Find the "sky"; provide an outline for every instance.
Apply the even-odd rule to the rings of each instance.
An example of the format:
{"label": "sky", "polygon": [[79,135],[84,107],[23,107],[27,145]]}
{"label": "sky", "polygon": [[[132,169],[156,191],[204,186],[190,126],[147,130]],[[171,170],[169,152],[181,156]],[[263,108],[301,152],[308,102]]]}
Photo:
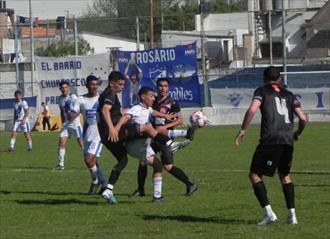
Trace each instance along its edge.
{"label": "sky", "polygon": [[[70,16],[74,15],[79,16],[87,9],[88,5],[92,6],[93,0],[31,0],[32,8],[32,13],[34,17],[39,17],[39,19],[56,19],[57,16],[68,16],[68,10]],[[6,0],[7,8],[15,9],[15,14],[18,15],[28,17],[29,15],[29,0]]]}

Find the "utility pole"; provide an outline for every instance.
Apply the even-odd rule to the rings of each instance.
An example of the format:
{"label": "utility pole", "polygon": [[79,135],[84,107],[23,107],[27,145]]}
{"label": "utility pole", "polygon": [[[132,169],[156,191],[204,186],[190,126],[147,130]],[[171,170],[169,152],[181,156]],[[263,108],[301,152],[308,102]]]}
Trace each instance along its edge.
{"label": "utility pole", "polygon": [[282,0],[282,36],[283,54],[282,58],[283,62],[284,82],[284,85],[287,86],[287,73],[286,75],[287,69],[287,61],[286,56],[287,58],[286,49],[286,30],[285,26],[286,18],[286,13],[284,8],[285,8],[284,4],[284,0]]}
{"label": "utility pole", "polygon": [[270,64],[272,67],[273,63],[273,54],[272,39],[272,11],[270,11],[268,12],[269,22],[268,20],[269,26],[269,38],[270,50],[269,54],[270,52]]}
{"label": "utility pole", "polygon": [[149,5],[150,9],[150,47],[151,49],[154,48],[154,31],[153,27],[154,29],[153,16],[153,0],[150,0],[150,5],[149,3],[150,7]]}
{"label": "utility pole", "polygon": [[35,63],[34,54],[34,39],[33,26],[33,22],[32,5],[31,0],[29,0],[29,8],[30,26],[30,43],[31,65],[31,94],[33,97],[34,93],[33,85],[34,83],[34,61]]}
{"label": "utility pole", "polygon": [[200,9],[201,33],[200,31],[201,37],[201,49],[202,67],[203,86],[204,98],[204,105],[205,107],[209,106],[208,91],[208,83],[206,69],[206,63],[205,50],[206,52],[205,45],[205,40],[204,21],[205,0],[201,0],[200,3]]}
{"label": "utility pole", "polygon": [[139,27],[140,29],[139,24],[139,18],[140,17],[136,16],[136,32],[137,41],[136,43],[137,45],[136,48],[138,52],[140,49],[140,32]]}

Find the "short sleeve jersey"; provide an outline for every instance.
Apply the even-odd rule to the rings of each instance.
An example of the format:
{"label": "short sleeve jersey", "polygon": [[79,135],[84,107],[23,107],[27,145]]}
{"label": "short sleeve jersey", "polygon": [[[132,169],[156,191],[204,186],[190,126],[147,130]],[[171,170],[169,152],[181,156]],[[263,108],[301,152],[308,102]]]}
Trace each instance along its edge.
{"label": "short sleeve jersey", "polygon": [[261,104],[260,108],[261,116],[261,125],[260,140],[260,144],[265,145],[293,145],[293,124],[294,110],[296,107],[300,107],[300,103],[292,93],[283,88],[282,88],[275,84],[268,84],[263,86],[256,89],[254,93],[253,100],[260,100]]}
{"label": "short sleeve jersey", "polygon": [[152,119],[152,115],[153,109],[150,107],[146,108],[141,102],[141,104],[135,105],[128,110],[125,114],[128,114],[132,116],[132,121],[133,123],[142,124],[140,125],[151,123]]}
{"label": "short sleeve jersey", "polygon": [[[79,98],[74,94],[69,94],[69,95],[65,97],[61,95],[59,99],[59,105],[61,117],[62,123],[66,123],[70,121],[69,116],[70,111],[71,109],[71,105],[75,103],[75,101]],[[72,123],[80,123],[80,120],[78,116]]]}
{"label": "short sleeve jersey", "polygon": [[89,142],[89,141],[100,140],[100,137],[97,126],[97,123],[99,119],[99,116],[97,111],[99,102],[98,103],[99,96],[100,95],[98,95],[94,97],[89,97],[86,95],[84,95],[79,97],[77,101],[73,104],[71,106],[71,110],[75,112],[80,113],[82,114],[84,119],[83,132],[84,141]]}
{"label": "short sleeve jersey", "polygon": [[[153,109],[155,110],[165,114],[172,113],[180,113],[181,110],[177,102],[174,100],[169,96],[168,95],[165,99],[161,100],[157,97],[155,101],[154,100]],[[155,125],[163,125],[167,123],[169,123],[163,118],[156,118],[155,121]]]}
{"label": "short sleeve jersey", "polygon": [[29,107],[26,101],[21,99],[19,102],[15,102],[14,107],[14,120],[17,121],[18,121],[23,119],[25,114],[25,110],[28,110],[29,108]]}
{"label": "short sleeve jersey", "polygon": [[98,110],[100,117],[100,123],[101,127],[105,128],[109,128],[108,127],[104,118],[101,112],[103,105],[107,104],[112,106],[110,110],[110,114],[113,125],[116,125],[120,119],[122,115],[121,110],[121,104],[118,98],[117,94],[116,94],[112,92],[110,87],[107,87],[102,93],[99,98],[99,103]]}

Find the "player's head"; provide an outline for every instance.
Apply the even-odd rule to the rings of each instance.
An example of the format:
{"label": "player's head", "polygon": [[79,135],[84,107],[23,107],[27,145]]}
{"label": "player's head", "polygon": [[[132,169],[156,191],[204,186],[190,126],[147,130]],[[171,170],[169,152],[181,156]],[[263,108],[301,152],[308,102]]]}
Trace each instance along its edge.
{"label": "player's head", "polygon": [[70,86],[68,82],[66,81],[61,81],[59,85],[59,88],[63,96],[67,96],[69,94]]}
{"label": "player's head", "polygon": [[88,93],[94,96],[95,94],[96,96],[97,92],[99,84],[99,80],[96,76],[92,75],[89,75],[86,79],[86,86],[88,90]]}
{"label": "player's head", "polygon": [[159,78],[157,81],[156,85],[159,97],[160,96],[167,96],[167,95],[169,91],[169,80],[166,78]]}
{"label": "player's head", "polygon": [[149,87],[141,87],[141,88],[138,93],[139,97],[141,102],[148,107],[150,107],[152,106],[155,99],[155,94],[154,90]]}
{"label": "player's head", "polygon": [[16,90],[14,94],[15,98],[17,102],[20,101],[21,97],[22,99],[22,94],[20,90]]}
{"label": "player's head", "polygon": [[265,84],[273,82],[274,83],[280,83],[281,79],[280,72],[276,67],[270,66],[271,67],[267,67],[264,71],[264,82]]}
{"label": "player's head", "polygon": [[124,89],[125,83],[125,77],[118,71],[113,71],[109,74],[108,78],[109,82],[109,85],[111,89],[114,93],[119,93]]}
{"label": "player's head", "polygon": [[41,105],[44,106],[45,104],[45,102],[42,102]]}

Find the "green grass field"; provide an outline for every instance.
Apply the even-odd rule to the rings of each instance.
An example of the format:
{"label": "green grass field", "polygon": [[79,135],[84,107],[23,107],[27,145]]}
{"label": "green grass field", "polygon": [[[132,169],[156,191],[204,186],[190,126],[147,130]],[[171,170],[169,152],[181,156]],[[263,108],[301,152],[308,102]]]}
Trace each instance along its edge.
{"label": "green grass field", "polygon": [[[0,202],[0,239],[51,238],[196,238],[309,238],[330,238],[330,123],[321,124],[311,123],[307,127],[301,139],[295,147],[293,170],[293,177],[296,187],[296,207],[299,225],[285,225],[287,213],[283,193],[277,177],[265,179],[271,204],[279,219],[275,224],[262,227],[256,225],[263,215],[250,186],[247,176],[252,154],[258,141],[259,128],[255,125],[249,128],[246,138],[238,149],[234,146],[233,139],[239,127],[207,127],[198,131],[192,144],[176,154],[175,161],[199,186],[199,190],[190,198],[184,197],[185,186],[166,172],[163,177],[163,192],[167,201],[162,204],[151,204],[152,194],[151,170],[149,170],[147,185],[147,198],[130,198],[129,194],[136,188],[136,174],[138,161],[130,157],[128,166],[122,174],[114,190],[119,204],[113,205],[108,204],[99,196],[86,196],[89,185],[89,173],[83,162],[80,150],[74,140],[70,141],[66,153],[66,167],[64,171],[55,171],[51,169],[57,164],[57,133],[32,133],[34,150],[27,154],[23,134],[18,136],[15,153],[6,152],[9,140],[9,133],[1,133],[0,155],[1,173]],[[104,150],[99,161],[107,177],[115,161],[108,151]]]}

